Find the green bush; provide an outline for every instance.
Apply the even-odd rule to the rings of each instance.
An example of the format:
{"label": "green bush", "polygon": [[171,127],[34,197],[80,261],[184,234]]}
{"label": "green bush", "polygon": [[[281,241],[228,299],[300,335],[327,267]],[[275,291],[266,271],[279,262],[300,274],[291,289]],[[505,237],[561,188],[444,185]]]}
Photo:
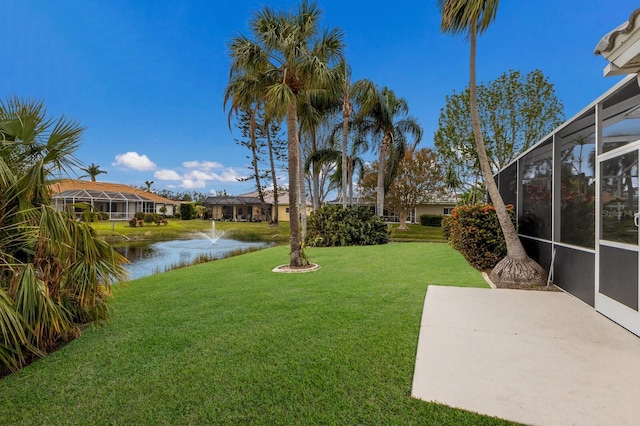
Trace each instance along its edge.
{"label": "green bush", "polygon": [[443,216],[441,223],[441,225],[444,237],[448,240],[450,237],[450,232],[451,222],[452,216],[446,215],[448,216]]}
{"label": "green bush", "polygon": [[424,214],[420,216],[420,224],[424,226],[441,227],[441,223],[442,221],[444,216],[442,215],[441,215]]}
{"label": "green bush", "polygon": [[134,218],[139,221],[144,219],[146,215],[147,214],[141,211],[139,212],[137,212],[134,214]]}
{"label": "green bush", "polygon": [[[492,269],[506,254],[506,245],[494,207],[490,205],[484,205],[459,206],[455,208],[451,217],[445,223],[445,233],[448,237],[449,244],[461,253],[472,266],[480,270]],[[508,211],[515,226],[516,217],[514,209],[510,205]]]}
{"label": "green bush", "polygon": [[383,219],[375,215],[371,209],[366,207],[350,207],[343,209],[341,205],[333,206],[325,205],[311,214],[308,220],[306,244],[310,246],[322,247],[360,245],[372,245],[389,243],[389,230]]}
{"label": "green bush", "polygon": [[144,222],[147,223],[153,223],[159,220],[161,216],[155,213],[146,213],[144,217]]}
{"label": "green bush", "polygon": [[180,216],[182,220],[191,220],[195,214],[195,210],[193,205],[189,203],[182,203],[180,206]]}
{"label": "green bush", "polygon": [[96,213],[97,217],[97,220],[102,221],[109,220],[109,214],[105,212],[98,212]]}

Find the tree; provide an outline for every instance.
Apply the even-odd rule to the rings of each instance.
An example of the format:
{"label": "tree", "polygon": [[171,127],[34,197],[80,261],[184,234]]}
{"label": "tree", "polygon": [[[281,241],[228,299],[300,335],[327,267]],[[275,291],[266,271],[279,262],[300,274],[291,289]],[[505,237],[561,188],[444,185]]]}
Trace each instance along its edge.
{"label": "tree", "polygon": [[341,59],[343,47],[342,33],[336,28],[320,31],[319,23],[321,12],[315,3],[303,1],[294,13],[283,11],[274,11],[267,7],[255,13],[249,22],[254,40],[242,35],[234,37],[230,44],[231,68],[231,82],[249,75],[260,79],[263,90],[267,115],[277,120],[286,117],[287,129],[290,218],[290,266],[294,268],[305,266],[302,251],[300,226],[299,193],[300,150],[298,128],[298,98],[312,91],[328,87],[335,78],[331,65]]}
{"label": "tree", "polygon": [[0,208],[0,348],[0,369],[14,370],[20,367],[28,357],[44,355],[62,342],[68,341],[79,335],[83,326],[90,323],[98,324],[108,318],[107,302],[111,285],[127,278],[121,263],[126,260],[105,243],[87,223],[76,221],[74,216],[55,209],[52,205],[50,186],[79,164],[74,154],[79,144],[84,128],[71,120],[48,118],[42,101],[23,100],[16,97],[0,104]]}
{"label": "tree", "polygon": [[85,172],[86,174],[87,175],[80,176],[79,179],[81,179],[85,177],[90,177],[91,181],[96,181],[96,177],[100,174],[106,174],[107,172],[108,171],[100,170],[100,166],[97,165],[92,162],[91,165],[85,168],[80,168],[80,170]]}
{"label": "tree", "polygon": [[377,99],[377,90],[373,82],[367,79],[359,80],[352,84],[351,81],[351,70],[346,61],[342,61],[339,68],[342,79],[335,87],[338,91],[338,96],[342,98],[342,117],[343,115],[342,130],[341,171],[345,171],[341,175],[341,195],[343,208],[347,208],[347,187],[352,180],[352,175],[349,174],[349,155],[348,138],[350,131],[350,118],[354,111],[354,103],[359,106],[356,115],[356,119],[360,119],[370,113],[374,107]]}
{"label": "tree", "polygon": [[[417,150],[408,150],[399,164],[397,174],[385,196],[385,205],[398,216],[400,223],[399,230],[408,230],[406,219],[417,206],[423,203],[435,200],[445,192],[445,188],[442,167],[438,162],[435,154],[431,149],[424,148]],[[361,181],[365,196],[369,199],[373,199],[376,192],[378,163],[374,162],[371,166],[366,166]]]}
{"label": "tree", "polygon": [[542,285],[546,280],[546,273],[536,262],[529,258],[518,237],[516,229],[510,219],[505,205],[494,180],[483,138],[477,98],[476,69],[476,39],[478,33],[483,33],[495,19],[499,0],[439,0],[439,4],[442,13],[441,30],[453,34],[466,33],[470,43],[470,71],[469,98],[473,133],[478,159],[489,194],[494,204],[507,247],[507,256],[497,264],[491,273],[491,279],[497,284],[506,286],[515,285]]}
{"label": "tree", "polygon": [[[563,106],[557,97],[553,86],[539,69],[524,75],[517,71],[511,70],[486,85],[482,84],[476,88],[481,127],[492,172],[496,172],[504,167],[518,155],[548,134],[564,121]],[[445,97],[445,106],[441,111],[439,119],[439,128],[435,134],[434,141],[441,161],[451,165],[466,189],[477,184],[477,178],[480,172],[471,121],[469,87],[462,92]]]}
{"label": "tree", "polygon": [[145,181],[146,190],[147,192],[151,192],[151,186],[153,185],[154,181],[147,181],[149,180]]}
{"label": "tree", "polygon": [[[376,214],[382,217],[384,208],[384,195],[396,175],[399,162],[403,157],[406,150],[415,148],[422,138],[422,130],[416,119],[408,114],[409,110],[407,101],[403,98],[398,98],[392,90],[385,87],[378,91],[376,100],[366,116],[362,117],[354,123],[360,136],[368,135],[373,139],[378,151],[378,170],[376,208]],[[413,136],[413,144],[409,143],[408,136]]]}
{"label": "tree", "polygon": [[[340,183],[335,181],[334,176],[336,169],[339,168],[341,152],[335,148],[337,142],[333,137],[333,128],[335,124],[331,117],[336,118],[332,115],[327,119],[323,120],[315,130],[316,138],[315,151],[310,143],[310,138],[303,138],[302,151],[304,154],[304,170],[306,177],[311,176],[311,187],[315,187],[312,193],[314,211],[318,209],[326,199],[329,192],[339,187]],[[311,173],[315,169],[315,176]]]}
{"label": "tree", "polygon": [[[250,149],[252,154],[251,160],[251,164],[253,171],[251,178],[255,179],[256,189],[263,209],[265,205],[263,189],[258,168],[259,160],[259,149],[257,140],[259,127],[257,121],[260,114],[263,109],[264,99],[264,87],[270,81],[259,73],[238,72],[232,73],[230,81],[225,91],[223,104],[226,108],[227,103],[231,101],[231,106],[228,117],[228,124],[231,129],[231,119],[233,115],[239,116],[238,128],[239,126],[243,138],[249,138],[239,143]],[[269,120],[263,115],[262,117],[265,122]]]}

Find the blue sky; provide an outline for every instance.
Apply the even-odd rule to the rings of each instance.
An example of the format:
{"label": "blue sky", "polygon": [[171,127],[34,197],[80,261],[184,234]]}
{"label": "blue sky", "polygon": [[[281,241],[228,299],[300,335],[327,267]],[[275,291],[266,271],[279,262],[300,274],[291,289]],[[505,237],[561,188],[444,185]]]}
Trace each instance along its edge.
{"label": "blue sky", "polygon": [[[228,41],[238,33],[250,34],[246,25],[253,12],[265,5],[278,9],[295,7],[296,1],[234,1],[72,0],[56,2],[45,0],[3,0],[3,21],[12,24],[2,32],[2,66],[0,70],[0,96],[4,99],[10,96],[43,99],[51,116],[65,115],[87,127],[77,157],[86,165],[95,163],[108,173],[99,176],[99,180],[141,186],[149,179],[155,189],[192,190],[207,193],[214,190],[238,194],[252,190],[252,184],[237,182],[236,178],[248,174],[247,150],[233,143],[238,134],[229,130],[222,102],[229,74]],[[464,38],[441,34],[437,0],[418,1],[324,0],[317,2],[324,11],[324,26],[338,26],[344,31],[347,57],[355,79],[368,78],[380,86],[387,86],[407,100],[412,114],[418,118],[425,132],[421,146],[431,147],[445,96],[468,85],[468,46]],[[602,36],[626,20],[638,4],[632,0],[574,0],[502,1],[494,24],[478,41],[478,81],[491,81],[510,69],[526,72],[539,68],[549,77],[570,118],[620,79],[601,76],[606,61],[592,52]]]}

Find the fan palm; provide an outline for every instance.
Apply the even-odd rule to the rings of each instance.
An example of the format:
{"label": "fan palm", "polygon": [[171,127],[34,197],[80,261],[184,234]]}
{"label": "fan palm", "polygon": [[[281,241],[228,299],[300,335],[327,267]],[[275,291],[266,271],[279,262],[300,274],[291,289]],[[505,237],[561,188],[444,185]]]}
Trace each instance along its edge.
{"label": "fan palm", "polygon": [[505,239],[507,247],[507,256],[496,265],[491,274],[491,278],[497,283],[505,285],[532,284],[543,284],[546,280],[546,272],[535,262],[529,258],[518,237],[517,232],[510,219],[506,207],[495,182],[483,139],[478,109],[476,75],[476,41],[477,35],[483,33],[495,19],[498,6],[498,0],[439,0],[442,16],[441,27],[442,31],[454,34],[465,33],[470,43],[470,106],[472,121],[472,129],[479,162],[487,189],[495,208]]}
{"label": "fan palm", "polygon": [[2,333],[0,344],[0,368],[17,369],[24,361],[27,352],[40,356],[61,342],[77,336],[81,325],[105,320],[108,314],[106,301],[111,283],[123,280],[126,276],[121,264],[124,260],[86,224],[78,222],[52,207],[49,185],[78,164],[73,154],[78,146],[83,129],[76,123],[62,118],[55,120],[47,118],[43,102],[15,99],[0,104],[0,274],[0,329]]}
{"label": "fan palm", "polygon": [[299,199],[299,188],[300,152],[298,128],[298,97],[307,94],[311,91],[328,87],[332,84],[333,74],[331,70],[332,64],[341,59],[343,47],[342,33],[336,28],[320,31],[319,26],[321,11],[314,3],[303,1],[295,12],[274,11],[266,7],[256,13],[250,20],[250,27],[254,40],[240,34],[230,42],[231,72],[231,82],[240,79],[246,75],[257,75],[260,80],[267,83],[264,87],[265,111],[268,116],[279,120],[286,117],[287,131],[289,188],[291,267],[303,266],[301,246]]}
{"label": "fan palm", "polygon": [[108,171],[100,170],[100,166],[95,164],[92,161],[91,165],[85,168],[79,168],[87,174],[79,177],[81,179],[85,177],[90,177],[91,181],[96,181],[96,177],[100,174],[106,174],[107,172]]}
{"label": "fan palm", "polygon": [[[397,97],[393,91],[385,87],[378,91],[375,102],[366,115],[354,122],[360,138],[366,135],[371,136],[378,151],[378,161],[379,167],[378,172],[376,202],[376,214],[382,217],[384,208],[384,195],[396,175],[399,163],[408,149],[414,149],[422,138],[422,130],[416,118],[409,115],[409,109],[407,101],[403,98]],[[413,137],[413,142],[409,143],[409,137]]]}

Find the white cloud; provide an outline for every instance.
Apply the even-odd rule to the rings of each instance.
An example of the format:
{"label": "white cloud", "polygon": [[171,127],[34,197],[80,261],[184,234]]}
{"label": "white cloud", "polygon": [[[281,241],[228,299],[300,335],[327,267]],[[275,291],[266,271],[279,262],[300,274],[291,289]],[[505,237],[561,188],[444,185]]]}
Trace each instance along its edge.
{"label": "white cloud", "polygon": [[203,188],[206,186],[206,182],[202,180],[198,180],[184,179],[182,184],[181,186],[182,188],[191,189],[196,189]]}
{"label": "white cloud", "polygon": [[214,169],[218,169],[223,167],[222,164],[216,162],[208,161],[186,161],[188,162],[183,162],[182,165],[187,168],[198,168],[206,170]]}
{"label": "white cloud", "polygon": [[154,177],[161,180],[181,180],[182,176],[178,173],[176,171],[167,169],[165,169],[154,172]]}
{"label": "white cloud", "polygon": [[184,179],[187,180],[215,181],[218,182],[237,182],[239,177],[240,178],[244,177],[231,168],[230,168],[225,171],[221,173],[210,172],[206,171],[194,170],[189,172],[184,175]]}
{"label": "white cloud", "polygon": [[157,166],[145,155],[141,155],[136,152],[128,152],[124,154],[119,154],[114,157],[116,161],[111,164],[114,166],[121,166],[139,171],[146,171],[155,170]]}

